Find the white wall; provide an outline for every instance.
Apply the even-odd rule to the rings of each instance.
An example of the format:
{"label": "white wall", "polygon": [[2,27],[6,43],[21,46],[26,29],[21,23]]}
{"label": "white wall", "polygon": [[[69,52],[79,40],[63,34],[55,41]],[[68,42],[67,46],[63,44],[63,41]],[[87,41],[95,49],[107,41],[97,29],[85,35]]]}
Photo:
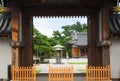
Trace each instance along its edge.
{"label": "white wall", "polygon": [[111,78],[120,78],[120,37],[118,38],[116,38],[112,39],[112,46],[110,48],[110,58],[111,72]]}
{"label": "white wall", "polygon": [[10,46],[9,45],[9,40],[7,39],[0,39],[0,78],[7,78],[8,73],[7,72],[8,65],[12,63],[12,51]]}

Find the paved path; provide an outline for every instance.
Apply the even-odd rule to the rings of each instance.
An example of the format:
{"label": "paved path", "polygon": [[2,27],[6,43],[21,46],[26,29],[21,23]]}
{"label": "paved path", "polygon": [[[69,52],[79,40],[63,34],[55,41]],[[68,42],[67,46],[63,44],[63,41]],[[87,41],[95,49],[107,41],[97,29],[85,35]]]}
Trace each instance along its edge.
{"label": "paved path", "polygon": [[[80,70],[82,70],[82,71],[86,69],[86,64],[68,64],[68,60],[67,59],[63,59],[62,62],[64,64],[55,64],[55,59],[49,59],[50,64],[39,64],[37,65],[37,69],[41,69],[41,72],[39,73],[48,73],[48,69],[49,65],[56,66],[68,66],[73,65],[74,69],[74,73],[80,73],[79,69]],[[83,59],[69,59],[69,62],[86,62],[88,60],[85,58]]]}

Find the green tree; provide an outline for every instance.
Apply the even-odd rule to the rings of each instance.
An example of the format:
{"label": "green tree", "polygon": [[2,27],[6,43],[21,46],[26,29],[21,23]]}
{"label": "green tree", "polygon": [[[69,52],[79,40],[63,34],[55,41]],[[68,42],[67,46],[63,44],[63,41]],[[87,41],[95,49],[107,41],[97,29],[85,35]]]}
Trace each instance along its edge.
{"label": "green tree", "polygon": [[53,52],[54,52],[52,46],[51,48],[51,44],[49,42],[49,38],[46,36],[41,34],[41,32],[40,34],[38,30],[33,27],[33,47],[34,51],[33,49],[34,53],[35,54],[39,54],[39,55],[42,59],[43,61],[45,57],[46,58],[50,58],[50,53]]}
{"label": "green tree", "polygon": [[71,40],[71,35],[73,31],[80,32],[87,32],[87,26],[84,22],[84,24],[81,24],[81,23],[77,21],[75,24],[62,26],[63,31],[61,32],[57,31],[59,30],[53,32],[53,39],[54,39],[58,42],[60,42],[58,43],[66,47],[64,49],[64,54],[63,54],[65,57],[66,52],[70,53],[71,52],[71,48],[68,44],[68,41]]}
{"label": "green tree", "polygon": [[70,25],[62,26],[63,31],[62,34],[65,34],[63,35],[68,37],[72,35],[70,34],[74,31],[79,32],[87,32],[87,25],[84,23],[85,24],[81,24],[81,23],[77,21],[75,24]]}

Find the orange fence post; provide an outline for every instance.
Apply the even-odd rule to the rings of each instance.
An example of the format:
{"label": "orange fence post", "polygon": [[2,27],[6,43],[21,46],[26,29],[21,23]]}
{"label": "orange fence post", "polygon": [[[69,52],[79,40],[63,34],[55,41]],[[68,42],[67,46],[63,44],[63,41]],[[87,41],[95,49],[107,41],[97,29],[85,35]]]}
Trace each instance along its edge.
{"label": "orange fence post", "polygon": [[36,81],[36,66],[30,67],[22,67],[16,66],[12,66],[12,81]]}
{"label": "orange fence post", "polygon": [[110,66],[109,65],[107,66],[88,66],[87,64],[86,69],[86,81],[110,81]]}
{"label": "orange fence post", "polygon": [[74,81],[73,70],[73,66],[69,67],[71,66],[60,67],[62,66],[59,67],[55,66],[57,67],[53,66],[49,66],[48,74],[49,73],[48,81]]}

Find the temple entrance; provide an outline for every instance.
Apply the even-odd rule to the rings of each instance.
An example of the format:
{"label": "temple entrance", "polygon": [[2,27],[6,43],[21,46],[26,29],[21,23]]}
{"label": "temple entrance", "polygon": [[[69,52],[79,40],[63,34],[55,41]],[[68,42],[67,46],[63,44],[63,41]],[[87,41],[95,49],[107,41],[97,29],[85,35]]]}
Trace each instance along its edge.
{"label": "temple entrance", "polygon": [[[1,6],[0,10],[2,14],[6,17],[4,13],[6,13],[6,12],[11,14],[12,21],[12,23],[10,19],[10,26],[9,24],[9,20],[5,19],[1,17],[1,21],[0,32],[2,33],[1,37],[8,36],[3,34],[9,33],[11,40],[10,44],[12,49],[12,65],[19,66],[32,66],[33,64],[33,50],[32,52],[33,47],[32,45],[33,41],[32,30],[33,20],[33,16],[38,17],[40,16],[45,17],[59,17],[64,16],[62,17],[82,16],[87,16],[88,20],[88,50],[86,51],[83,46],[83,48],[81,48],[81,55],[85,56],[84,55],[84,52],[88,52],[88,65],[91,66],[103,66],[110,65],[110,56],[110,52],[113,53],[113,57],[114,56],[114,52],[118,52],[117,51],[110,49],[111,42],[110,41],[110,37],[111,33],[114,35],[119,35],[119,26],[119,11],[120,13],[119,6],[119,0],[94,0],[96,1],[90,0],[1,0],[0,2]],[[76,58],[80,56],[80,54],[78,54],[79,50],[79,47],[75,45],[73,45],[72,53],[74,54],[70,55],[75,58]],[[8,32],[5,33],[4,31],[8,31],[10,28],[11,27],[12,27],[11,32],[12,33]],[[116,16],[115,19],[109,19],[110,17],[115,15]],[[118,45],[113,42],[114,43],[112,48],[116,47]],[[67,57],[69,53],[67,51],[66,55],[67,59],[69,57]],[[109,20],[113,22],[114,23],[109,23]],[[115,41],[119,39],[116,39],[112,41]],[[56,61],[59,62],[60,62],[60,60]],[[72,42],[71,40],[70,44]],[[44,52],[43,56],[45,54]],[[111,62],[115,62],[113,61],[111,61]]]}
{"label": "temple entrance", "polygon": [[[33,18],[31,17],[35,16],[36,18],[36,16],[56,17],[58,16],[59,18],[62,14],[63,17],[82,16],[84,17],[85,16],[89,19],[87,20],[88,24],[88,52],[88,64],[91,65],[98,65],[109,64],[109,62],[105,59],[103,61],[103,58],[104,56],[100,55],[104,53],[103,51],[99,51],[105,49],[105,50],[107,49],[103,47],[104,45],[101,41],[103,40],[102,35],[102,30],[101,26],[98,25],[100,24],[98,20],[101,17],[102,13],[100,15],[100,13],[97,8],[92,8],[94,7],[90,6],[91,8],[90,10],[88,6],[85,10],[84,10],[76,6],[75,10],[74,8],[71,9],[67,6],[63,8],[61,7],[57,7],[57,11],[55,7],[53,9],[50,5],[50,7],[45,7],[44,11],[42,7],[33,7],[33,9],[32,9],[29,7],[24,7],[22,10],[21,17],[20,15],[22,22],[21,20],[22,25],[20,29],[20,32],[18,32],[22,34],[19,34],[21,36],[18,36],[20,41],[21,41],[20,43],[16,44],[13,41],[13,47],[17,47],[15,46],[17,45],[24,48],[24,44],[26,44],[28,45],[26,49],[22,49],[22,48],[20,50],[20,53],[26,53],[24,54],[19,54],[15,56],[16,58],[17,59],[13,59],[13,64],[18,63],[20,63],[15,65],[25,66],[28,65],[32,65],[32,53],[33,53],[31,49],[32,49],[32,37],[33,39],[32,33],[32,29],[33,21],[32,23]],[[25,61],[27,60],[22,57],[28,57],[29,55],[28,61]],[[18,11],[17,11],[13,13],[13,15],[17,15],[15,14],[18,13]],[[12,33],[19,35],[17,34],[19,33],[14,32]],[[25,31],[23,27],[26,27],[26,29]],[[17,53],[19,50],[15,49]],[[104,58],[109,58],[107,57],[105,56],[106,57]],[[16,17],[15,20],[16,22]],[[14,35],[13,38],[14,40]],[[17,26],[19,26],[18,24]],[[106,40],[105,42],[107,42]],[[41,11],[38,11],[39,10]],[[14,21],[14,18],[13,19]],[[26,19],[28,20],[25,20]]]}
{"label": "temple entrance", "polygon": [[[40,3],[39,0],[24,0],[26,1],[20,0],[21,1],[15,0],[9,0],[11,1],[5,0],[5,6],[10,9],[8,9],[8,12],[11,12],[12,16],[12,26],[11,32],[12,30],[11,36],[12,40],[10,44],[12,48],[12,65],[19,66],[32,66],[33,64],[33,53],[34,53],[32,49],[33,49],[33,37],[32,33],[33,29],[33,16],[38,17],[40,16],[45,17],[61,17],[61,16],[65,17],[80,16],[87,17],[88,30],[87,34],[88,32],[88,50],[86,51],[83,46],[81,49],[82,53],[83,54],[80,54],[84,56],[83,52],[88,52],[88,65],[91,66],[105,66],[110,64],[109,51],[109,47],[111,42],[109,40],[109,16],[110,6],[110,2],[109,0],[103,1],[105,0],[98,0],[94,1],[86,0],[81,1],[75,0],[71,1],[67,0],[60,0],[60,2],[55,0],[51,1],[52,0],[40,0]],[[75,44],[71,43],[74,41],[71,41],[68,43],[73,45],[72,53],[74,54],[70,55],[75,58],[79,57],[81,55],[77,53],[79,52],[79,46],[77,46],[76,35],[77,37],[78,32],[74,32],[73,35],[75,38],[76,43]],[[56,58],[56,63],[62,63],[61,60]],[[61,52],[57,52],[56,56],[59,56],[59,59],[62,54],[58,54]],[[66,52],[66,58],[68,58],[68,52]],[[41,53],[44,54],[40,56],[43,56],[47,53]],[[1,5],[4,6],[4,4]]]}
{"label": "temple entrance", "polygon": [[[34,3],[27,1],[26,1],[25,5],[24,3],[20,1],[20,4],[19,1],[14,1],[11,3],[12,9],[12,42],[11,44],[13,52],[12,59],[12,64],[18,66],[29,66],[33,64],[32,55],[33,57],[32,47],[33,49],[32,42],[33,42],[32,38],[33,38],[32,34],[33,16],[38,17],[40,16],[45,17],[43,16],[50,17],[57,17],[64,16],[62,17],[83,16],[87,16],[88,20],[88,52],[88,65],[94,66],[94,65],[98,66],[99,65],[106,65],[110,64],[109,59],[109,36],[109,7],[108,3],[107,5],[105,4],[110,2],[108,1],[103,1],[101,4],[99,0],[94,3],[92,0],[93,3],[89,3],[89,0],[84,1],[86,2],[81,3],[82,1],[79,2],[75,0],[74,3],[74,5],[70,5],[72,4],[71,1],[64,1],[66,2],[62,1],[57,3],[56,1],[51,2],[51,1],[47,3],[44,4],[44,2],[38,5],[34,4],[36,3],[38,4],[36,0],[35,3]],[[15,3],[19,3],[19,4],[14,5]],[[75,53],[73,56],[77,57],[76,56]],[[107,51],[107,56],[106,53],[106,49]]]}
{"label": "temple entrance", "polygon": [[[12,65],[19,66],[32,66],[33,64],[33,50],[32,52],[33,46],[33,37],[32,33],[33,23],[33,16],[38,17],[40,16],[45,17],[58,17],[63,16],[63,17],[82,16],[87,16],[88,20],[87,19],[88,27],[88,49],[87,51],[82,48],[82,53],[84,52],[88,52],[88,65],[91,66],[103,66],[110,65],[110,44],[111,46],[110,37],[110,33],[111,33],[110,29],[109,18],[111,13],[115,12],[115,13],[120,11],[118,8],[119,4],[119,0],[117,0],[117,4],[116,5],[116,1],[112,0],[95,0],[97,1],[89,0],[64,0],[19,0],[2,0],[0,3],[2,8],[1,11],[2,13],[6,12],[10,12],[12,17],[11,30],[12,31],[10,35],[11,35],[11,40],[10,44],[12,48]],[[75,53],[71,56],[77,58],[80,55],[76,53],[79,52],[77,46],[73,45],[73,53]],[[7,30],[7,29],[3,27],[8,24],[6,22],[5,25],[2,27],[0,27],[1,30]],[[113,28],[111,29],[115,32],[116,26],[113,30]],[[119,31],[119,29],[117,26],[117,31]],[[112,6],[117,5],[115,8]],[[75,34],[73,35],[76,35],[76,31]],[[110,9],[113,8],[115,9]],[[66,55],[68,54],[67,52]],[[80,54],[83,55],[85,54]]]}

